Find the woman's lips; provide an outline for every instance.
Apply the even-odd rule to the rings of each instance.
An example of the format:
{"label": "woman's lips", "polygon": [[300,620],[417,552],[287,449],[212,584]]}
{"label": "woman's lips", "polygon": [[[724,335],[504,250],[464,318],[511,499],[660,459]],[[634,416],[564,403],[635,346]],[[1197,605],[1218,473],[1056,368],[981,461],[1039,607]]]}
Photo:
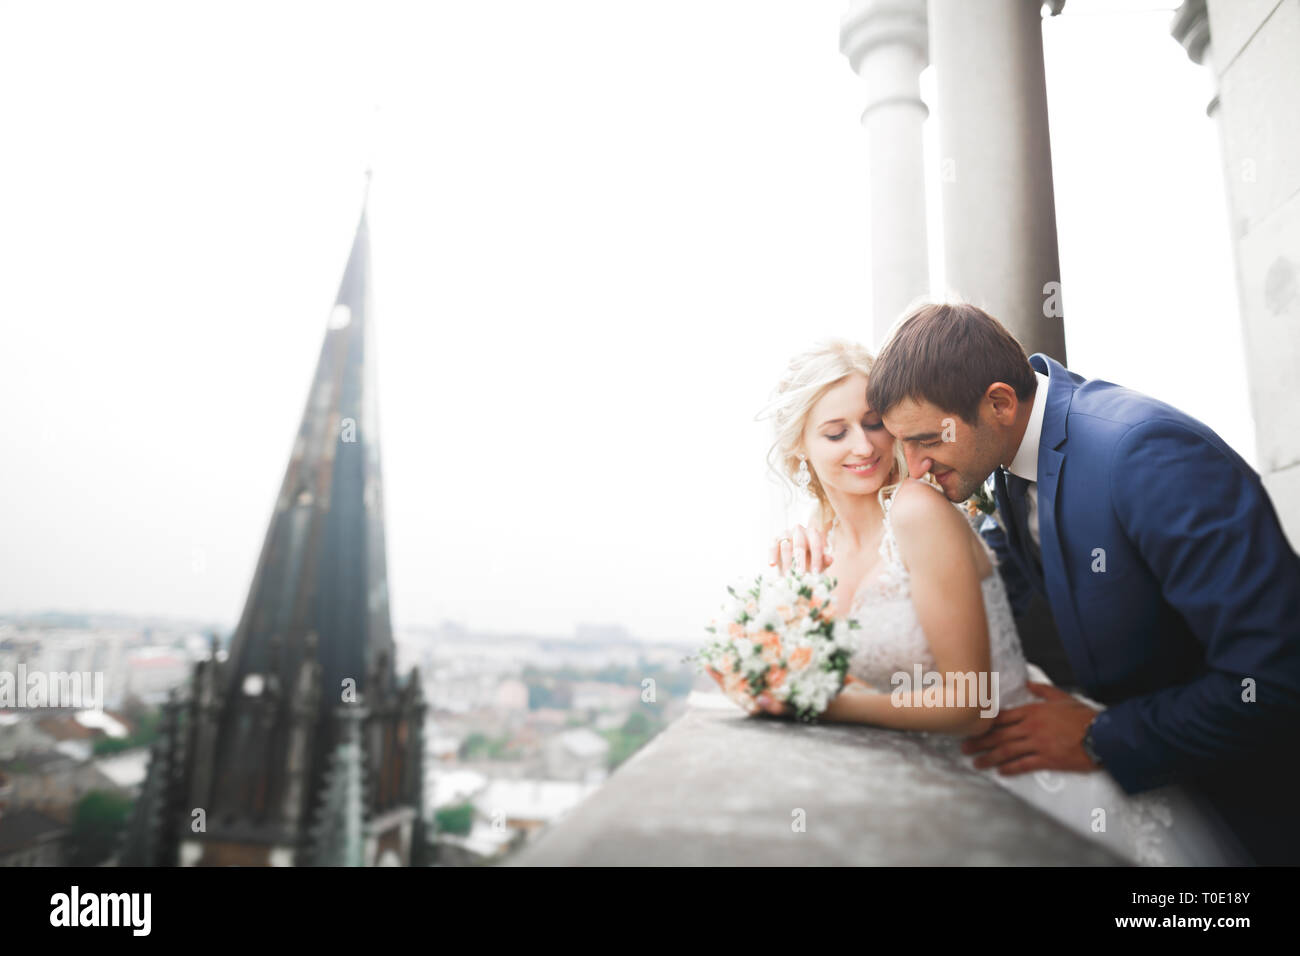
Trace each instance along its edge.
{"label": "woman's lips", "polygon": [[858,466],[848,465],[843,466],[853,473],[859,475],[865,475],[873,473],[878,465],[879,459]]}

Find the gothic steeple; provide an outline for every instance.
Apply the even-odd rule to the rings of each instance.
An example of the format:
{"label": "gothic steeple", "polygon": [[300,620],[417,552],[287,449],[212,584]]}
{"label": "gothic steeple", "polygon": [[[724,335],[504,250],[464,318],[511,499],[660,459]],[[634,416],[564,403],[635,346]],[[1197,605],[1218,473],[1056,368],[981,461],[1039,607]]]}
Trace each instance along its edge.
{"label": "gothic steeple", "polygon": [[[184,718],[173,721],[189,756],[174,805],[160,808],[156,797],[149,812],[180,829],[179,863],[307,863],[339,859],[372,865],[379,853],[405,863],[420,856],[422,782],[404,771],[419,766],[424,700],[397,680],[388,602],[370,282],[369,228],[364,204],[324,337],[313,378],[246,601],[227,659],[202,662],[187,693]],[[191,827],[187,807],[204,810],[205,829]],[[176,763],[158,760],[158,770],[177,774]],[[166,852],[154,852],[156,861],[166,863]],[[151,839],[150,846],[166,847],[166,841]]]}

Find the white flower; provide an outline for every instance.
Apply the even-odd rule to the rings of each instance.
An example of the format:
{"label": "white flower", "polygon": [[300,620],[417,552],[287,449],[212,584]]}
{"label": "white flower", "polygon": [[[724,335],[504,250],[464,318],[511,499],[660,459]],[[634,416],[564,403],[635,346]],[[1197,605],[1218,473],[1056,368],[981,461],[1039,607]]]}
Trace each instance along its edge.
{"label": "white flower", "polygon": [[774,610],[782,605],[793,606],[797,596],[794,590],[782,583],[778,583],[764,589],[760,597],[759,606],[760,612]]}
{"label": "white flower", "polygon": [[852,643],[851,638],[852,630],[847,621],[843,618],[838,618],[833,621],[831,635],[832,640],[837,647],[844,648],[849,647]]}

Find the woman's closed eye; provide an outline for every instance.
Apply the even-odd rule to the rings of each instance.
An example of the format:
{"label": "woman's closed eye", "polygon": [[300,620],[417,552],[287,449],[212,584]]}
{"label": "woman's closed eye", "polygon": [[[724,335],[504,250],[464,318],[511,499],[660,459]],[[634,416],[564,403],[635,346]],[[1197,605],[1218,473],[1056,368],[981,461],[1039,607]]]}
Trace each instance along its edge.
{"label": "woman's closed eye", "polygon": [[[877,423],[875,424],[864,424],[864,428],[868,431],[878,431],[884,428],[883,423]],[[845,430],[836,435],[830,435],[826,436],[829,440],[838,441],[846,435],[848,430],[846,428]]]}

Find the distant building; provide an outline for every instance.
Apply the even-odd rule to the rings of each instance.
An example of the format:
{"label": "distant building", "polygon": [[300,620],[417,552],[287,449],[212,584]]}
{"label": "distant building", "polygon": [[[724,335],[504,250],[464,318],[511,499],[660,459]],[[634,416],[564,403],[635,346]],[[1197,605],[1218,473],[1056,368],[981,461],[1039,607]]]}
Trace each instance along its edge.
{"label": "distant building", "polygon": [[507,712],[527,711],[529,703],[529,690],[525,683],[517,679],[508,679],[499,684],[494,695],[494,704],[500,710]]}
{"label": "distant building", "polygon": [[546,741],[544,748],[546,775],[554,780],[592,782],[598,782],[606,774],[610,748],[609,742],[603,737],[590,729],[579,727],[556,735]]}
{"label": "distant building", "polygon": [[494,780],[473,799],[475,808],[488,825],[496,829],[531,831],[538,830],[561,819],[597,788],[594,784],[554,780],[521,779],[517,780]]}
{"label": "distant building", "polygon": [[571,706],[576,710],[593,711],[610,709],[623,712],[636,705],[640,698],[641,690],[637,687],[597,681],[578,681],[571,685]]}
{"label": "distant building", "polygon": [[0,761],[12,760],[20,754],[53,750],[57,740],[49,734],[41,730],[36,721],[29,714],[11,711],[0,713]]}
{"label": "distant building", "polygon": [[426,748],[426,754],[434,760],[440,762],[455,761],[458,756],[461,740],[457,737],[448,735],[432,736]]}
{"label": "distant building", "polygon": [[8,810],[0,805],[0,867],[19,866],[59,866],[64,864],[63,842],[68,832],[67,826],[53,817],[37,809],[27,808]]}
{"label": "distant building", "polygon": [[432,769],[429,774],[430,806],[434,810],[462,804],[484,790],[488,784],[488,777],[483,773],[469,769]]}
{"label": "distant building", "polygon": [[42,735],[53,742],[53,748],[83,762],[92,758],[95,743],[102,739],[113,739],[124,740],[130,735],[129,724],[126,718],[107,711],[47,712],[37,715],[34,720]]}
{"label": "distant building", "polygon": [[389,613],[369,278],[369,234],[364,206],[244,611],[225,659],[214,653],[168,701],[121,857],[122,865],[404,865],[425,863],[425,820],[422,812],[424,703],[418,671],[399,682]]}
{"label": "distant building", "polygon": [[587,644],[635,643],[634,639],[626,627],[615,624],[607,624],[597,625],[580,623],[575,626],[574,638],[576,642]]}
{"label": "distant building", "polygon": [[543,727],[561,727],[566,725],[570,718],[569,712],[560,708],[545,707],[532,710],[529,716],[530,722],[536,726]]}
{"label": "distant building", "polygon": [[145,748],[142,747],[98,759],[93,762],[93,771],[102,783],[100,789],[117,791],[132,797],[137,797],[146,778],[149,761],[149,751]]}
{"label": "distant building", "polygon": [[82,796],[96,787],[93,776],[84,769],[89,765],[77,757],[55,750],[27,753],[0,764],[0,773],[7,778],[8,804],[15,808],[37,805],[51,807],[71,807]]}
{"label": "distant building", "polygon": [[189,677],[191,662],[188,657],[166,648],[149,647],[137,649],[129,653],[126,658],[124,695],[137,697],[143,701],[153,704],[159,704],[166,699],[168,692],[184,683]]}

